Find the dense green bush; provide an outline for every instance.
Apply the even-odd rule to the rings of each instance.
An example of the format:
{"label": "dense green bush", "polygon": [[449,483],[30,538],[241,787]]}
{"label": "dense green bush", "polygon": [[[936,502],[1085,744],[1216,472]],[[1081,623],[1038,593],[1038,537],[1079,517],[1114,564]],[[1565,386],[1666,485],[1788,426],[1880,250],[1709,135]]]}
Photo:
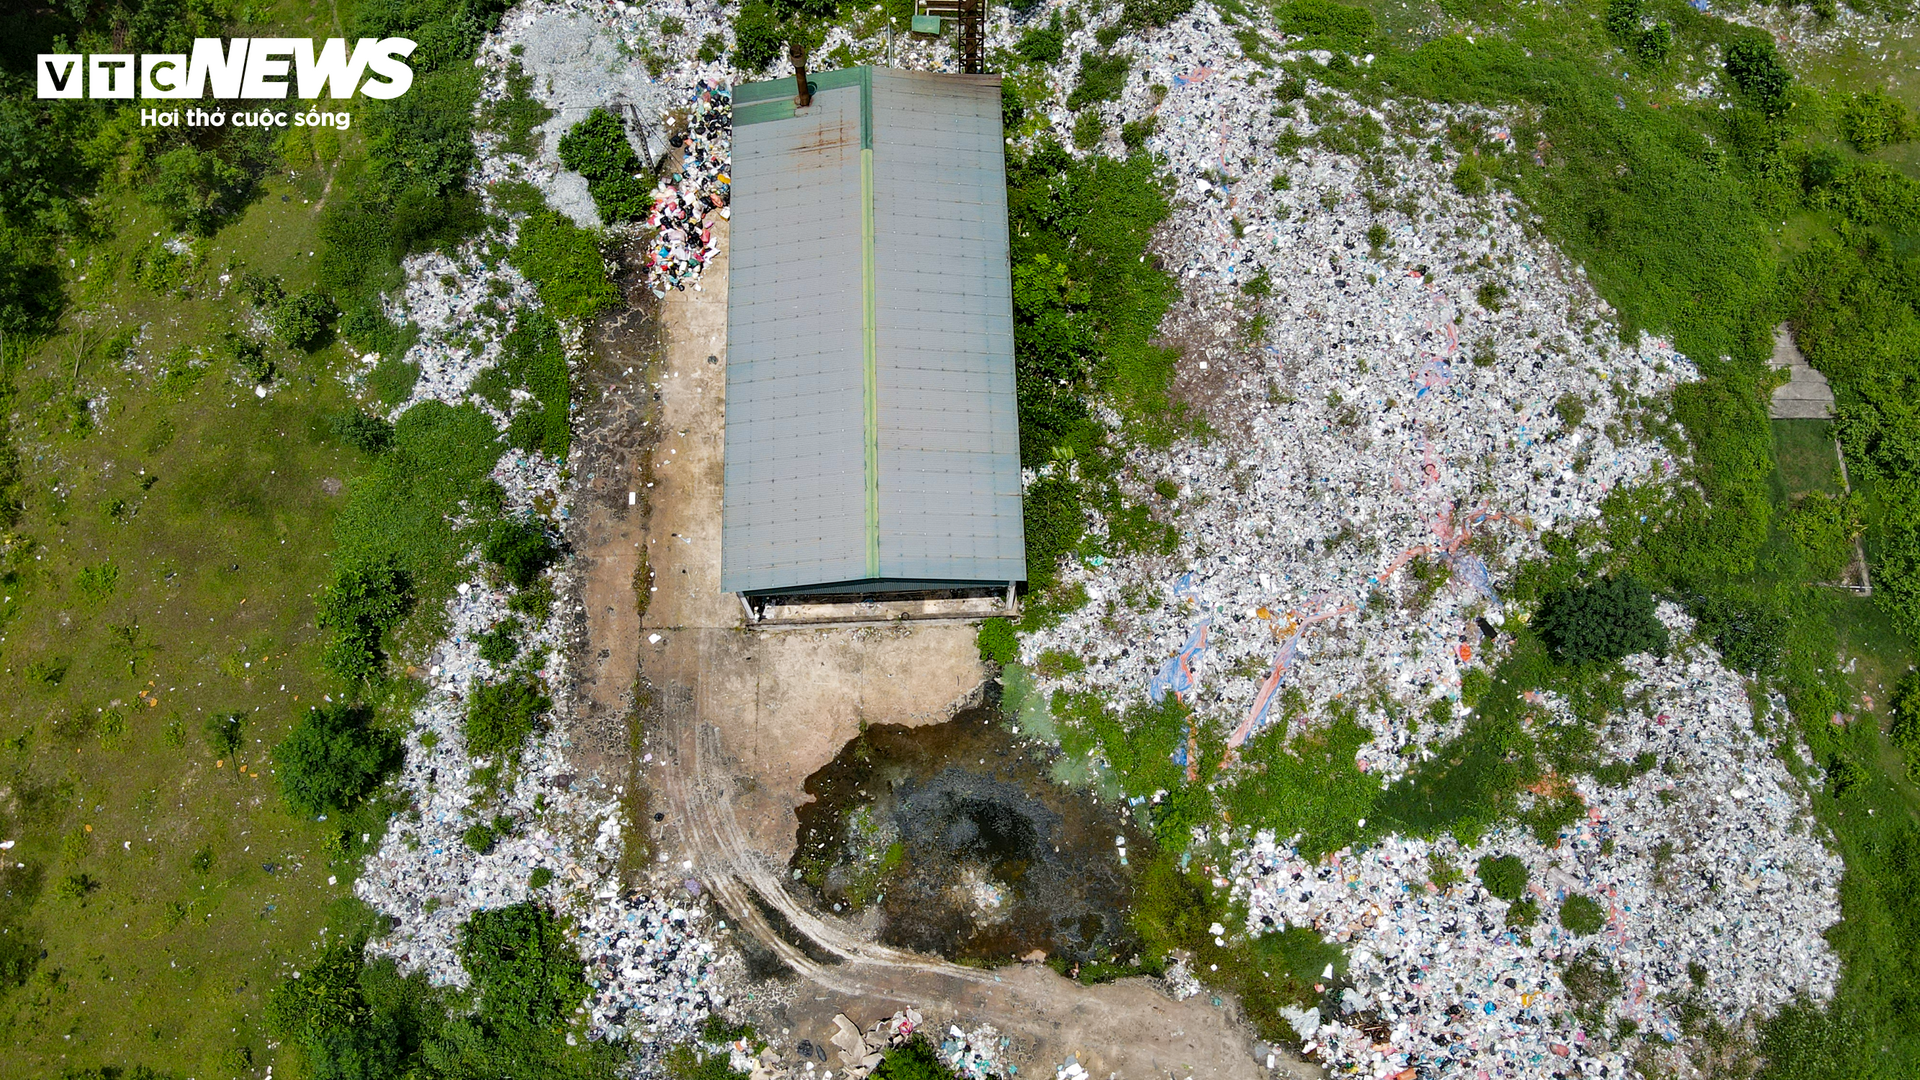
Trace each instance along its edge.
{"label": "dense green bush", "polygon": [[1123,0],[1119,26],[1125,29],[1134,30],[1164,27],[1193,8],[1195,0]]}
{"label": "dense green bush", "polygon": [[646,171],[628,141],[624,124],[619,116],[603,108],[597,108],[564,135],[559,142],[559,153],[563,165],[587,178],[590,193],[604,222],[609,224],[646,217],[651,207],[650,186],[639,177]]}
{"label": "dense green bush", "polygon": [[390,560],[345,562],[337,565],[332,583],[320,593],[316,622],[321,629],[334,632],[324,656],[328,667],[345,680],[359,681],[378,673],[381,662],[381,636],[409,613],[414,601],[412,577],[404,568]]}
{"label": "dense green bush", "polygon": [[1913,117],[1905,105],[1882,90],[1877,89],[1848,95],[1842,109],[1840,126],[1841,134],[1860,153],[1871,153],[1886,146],[1910,141],[1915,138],[1917,131]]}
{"label": "dense green bush", "polygon": [[1577,894],[1568,897],[1561,905],[1558,918],[1562,926],[1572,933],[1582,935],[1592,935],[1605,927],[1606,913],[1599,903],[1590,897]]}
{"label": "dense green bush", "polygon": [[1005,618],[991,618],[983,621],[977,632],[976,643],[982,661],[1003,665],[1012,663],[1018,657],[1018,641],[1011,621]]}
{"label": "dense green bush", "polygon": [[1793,76],[1780,64],[1772,35],[1756,31],[1737,38],[1726,47],[1724,66],[1727,73],[1742,93],[1758,107],[1770,114],[1782,113],[1787,107],[1786,95]]}
{"label": "dense green bush", "polygon": [[1513,903],[1520,901],[1525,894],[1529,875],[1524,862],[1516,856],[1483,857],[1477,865],[1476,874],[1489,893],[1497,898]]}
{"label": "dense green bush", "polygon": [[336,702],[310,708],[274,752],[281,788],[288,805],[297,813],[311,815],[337,812],[358,804],[398,768],[403,754],[398,736],[373,726],[371,710],[363,705]]}
{"label": "dense green bush", "polygon": [[785,33],[771,5],[762,0],[746,0],[735,13],[733,26],[735,40],[734,65],[742,70],[758,74],[763,72],[780,55],[785,43]]}
{"label": "dense green bush", "polygon": [[957,1075],[940,1055],[938,1049],[924,1033],[916,1033],[903,1045],[889,1051],[871,1075],[876,1080],[956,1080]]}
{"label": "dense green bush", "polygon": [[172,229],[210,236],[219,220],[240,210],[253,189],[253,177],[213,152],[186,145],[164,152],[152,162],[147,182],[141,188],[141,198],[160,210]]}
{"label": "dense green bush", "polygon": [[497,668],[503,668],[514,660],[520,652],[519,632],[522,628],[518,619],[510,616],[480,635],[478,653],[481,658]]}
{"label": "dense green bush", "polygon": [[557,319],[586,319],[619,302],[621,294],[609,279],[593,233],[580,228],[556,211],[542,211],[531,214],[521,223],[518,240],[509,256],[511,262],[532,280],[546,309]]}
{"label": "dense green bush", "polygon": [[1654,614],[1654,600],[1646,586],[1632,578],[1623,576],[1583,587],[1558,590],[1546,595],[1531,625],[1563,660],[1573,663],[1606,662],[1639,652],[1665,653],[1669,634]]}
{"label": "dense green bush", "polygon": [[552,708],[552,702],[530,675],[518,674],[500,682],[481,686],[473,690],[464,723],[464,732],[470,753],[476,756],[492,756],[496,754],[516,754],[534,729],[538,718]]}
{"label": "dense green bush", "polygon": [[544,311],[518,312],[514,329],[503,339],[499,365],[482,372],[473,385],[473,391],[502,411],[513,407],[512,389],[524,388],[534,396],[532,401],[520,404],[513,415],[508,436],[509,445],[528,452],[543,452],[556,459],[565,460],[570,443],[571,378],[557,326]]}
{"label": "dense green bush", "polygon": [[1015,52],[1030,63],[1044,64],[1057,63],[1064,55],[1065,34],[1057,10],[1046,25],[1033,27],[1027,30],[1015,44]]}
{"label": "dense green bush", "polygon": [[1640,31],[1644,10],[1644,0],[1608,0],[1605,17],[1605,27],[1610,34],[1623,42],[1631,41]]}
{"label": "dense green bush", "polygon": [[525,518],[514,518],[497,522],[491,527],[481,549],[482,557],[500,568],[506,579],[519,590],[530,587],[539,574],[557,558],[558,550],[539,522]]}
{"label": "dense green bush", "polygon": [[1292,0],[1278,8],[1280,28],[1290,36],[1317,39],[1343,45],[1357,45],[1372,35],[1376,26],[1373,14],[1362,7],[1339,3],[1334,0]]}
{"label": "dense green bush", "polygon": [[1067,98],[1066,105],[1071,110],[1077,110],[1094,103],[1119,99],[1124,89],[1132,64],[1132,57],[1124,53],[1100,53],[1089,50],[1081,55],[1076,83]]}
{"label": "dense green bush", "polygon": [[557,1080],[612,1080],[621,1055],[605,1043],[588,1040],[574,1012],[587,996],[583,965],[562,924],[545,906],[522,904],[474,914],[462,928],[458,953],[474,987],[471,998],[455,989],[430,987],[423,972],[401,977],[392,959],[365,960],[363,934],[334,938],[317,956],[269,992],[265,1011],[268,1030],[297,1050],[306,1075],[318,1080],[362,1080],[535,1077]]}
{"label": "dense green bush", "polygon": [[329,422],[333,433],[343,443],[369,455],[381,453],[389,447],[393,441],[394,425],[385,419],[357,409],[351,409],[335,415]]}
{"label": "dense green bush", "polygon": [[1028,580],[1035,589],[1044,589],[1055,579],[1060,559],[1078,544],[1085,531],[1085,519],[1078,488],[1070,481],[1057,477],[1044,477],[1027,489],[1024,502],[1024,521]]}
{"label": "dense green bush", "polygon": [[281,298],[273,307],[271,319],[275,334],[283,344],[300,351],[310,351],[324,343],[330,326],[337,312],[329,297],[313,289]]}

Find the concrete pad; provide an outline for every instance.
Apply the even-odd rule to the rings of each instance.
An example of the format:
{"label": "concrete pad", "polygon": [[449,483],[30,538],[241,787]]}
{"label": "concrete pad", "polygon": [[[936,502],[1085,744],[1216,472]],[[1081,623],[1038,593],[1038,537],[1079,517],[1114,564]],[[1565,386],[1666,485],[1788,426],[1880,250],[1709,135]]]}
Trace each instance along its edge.
{"label": "concrete pad", "polygon": [[1789,369],[1790,381],[1775,390],[1770,405],[1770,416],[1775,419],[1822,419],[1832,416],[1834,397],[1825,376],[1809,366],[1794,340],[1787,325],[1783,323],[1775,328],[1772,367]]}

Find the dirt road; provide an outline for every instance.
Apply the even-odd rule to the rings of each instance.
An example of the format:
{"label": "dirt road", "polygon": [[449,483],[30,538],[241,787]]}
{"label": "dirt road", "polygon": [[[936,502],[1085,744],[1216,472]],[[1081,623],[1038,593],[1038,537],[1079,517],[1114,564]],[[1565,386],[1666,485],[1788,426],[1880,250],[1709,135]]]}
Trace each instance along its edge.
{"label": "dirt road", "polygon": [[[726,290],[725,223],[719,255],[705,272],[701,290],[673,293],[662,305],[663,348],[651,460],[624,463],[636,491],[649,491],[644,525],[622,516],[620,506],[589,505],[577,541],[589,575],[586,656],[598,667],[585,697],[603,716],[623,703],[615,689],[636,659],[641,677],[639,716],[650,764],[625,763],[652,794],[660,862],[689,863],[737,923],[781,959],[799,981],[777,1014],[760,1018],[763,1029],[784,1030],[787,1048],[806,1038],[824,1044],[839,1012],[865,1024],[912,1004],[937,1025],[990,1023],[1009,1036],[1022,1071],[1039,1076],[1073,1055],[1097,1077],[1200,1077],[1236,1080],[1271,1075],[1250,1057],[1251,1036],[1205,995],[1177,1003],[1141,979],[1087,988],[1039,965],[986,971],[877,945],[844,921],[816,914],[787,894],[784,883],[805,782],[868,723],[929,724],[944,721],[978,694],[984,676],[967,623],[924,623],[890,627],[748,630],[738,598],[719,592]],[[652,575],[645,615],[639,616],[631,584],[643,551]],[[614,602],[625,574],[627,604]]]}

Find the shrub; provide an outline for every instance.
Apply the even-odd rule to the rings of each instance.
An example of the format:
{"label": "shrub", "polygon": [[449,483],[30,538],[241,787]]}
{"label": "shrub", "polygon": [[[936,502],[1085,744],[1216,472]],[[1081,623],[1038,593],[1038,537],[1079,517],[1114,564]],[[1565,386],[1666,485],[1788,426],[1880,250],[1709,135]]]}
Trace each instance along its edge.
{"label": "shrub", "polygon": [[1451,184],[1459,194],[1469,197],[1476,197],[1484,194],[1487,188],[1486,176],[1477,159],[1470,156],[1463,159],[1450,176]]}
{"label": "shrub", "polygon": [[977,632],[977,648],[983,661],[1004,665],[1014,662],[1018,655],[1018,641],[1011,620],[1004,618],[989,618],[982,623]]}
{"label": "shrub", "polygon": [[389,406],[397,406],[406,401],[411,395],[420,373],[419,367],[404,360],[400,355],[390,355],[383,358],[368,376],[368,386],[378,400]]}
{"label": "shrub", "polygon": [[1842,136],[1860,153],[1871,153],[1888,145],[1911,141],[1916,135],[1916,126],[1913,117],[1904,105],[1881,90],[1875,89],[1868,92],[1848,95],[1842,110],[1840,125]]}
{"label": "shrub", "polygon": [[1158,116],[1151,114],[1138,120],[1123,122],[1121,132],[1122,143],[1130,153],[1136,153],[1144,149],[1146,140],[1157,131]]}
{"label": "shrub", "polygon": [[170,228],[210,236],[220,219],[239,210],[252,190],[252,179],[246,172],[224,160],[215,153],[190,146],[180,146],[154,158],[147,181],[141,188],[142,199],[162,212]]}
{"label": "shrub", "polygon": [[756,74],[764,71],[782,51],[786,38],[779,19],[771,5],[761,0],[750,0],[740,6],[734,17],[735,50],[733,60],[734,66]]}
{"label": "shrub", "polygon": [[621,300],[618,289],[610,282],[593,233],[580,228],[555,211],[531,213],[520,225],[519,237],[508,259],[534,283],[544,305],[555,318],[586,319]]}
{"label": "shrub", "polygon": [[1081,113],[1076,117],[1072,127],[1071,135],[1074,146],[1082,150],[1091,150],[1098,146],[1105,134],[1105,123],[1097,110],[1088,110]]}
{"label": "shrub", "polygon": [[267,357],[264,344],[250,336],[232,331],[223,334],[222,345],[226,353],[248,378],[257,384],[270,383],[277,369],[271,358]]}
{"label": "shrub", "polygon": [[1857,504],[1851,497],[1836,498],[1820,493],[1810,493],[1797,500],[1782,522],[1782,527],[1798,544],[1806,558],[1808,572],[1817,579],[1830,580],[1839,576],[1853,555],[1853,544],[1863,529]]}
{"label": "shrub", "polygon": [[1123,0],[1119,26],[1131,30],[1164,27],[1193,8],[1195,0]]}
{"label": "shrub", "polygon": [[1065,36],[1057,10],[1046,26],[1030,28],[1015,44],[1015,52],[1029,62],[1040,64],[1056,63],[1063,58]]}
{"label": "shrub", "polygon": [[603,108],[596,108],[559,140],[559,153],[563,166],[586,177],[592,197],[605,223],[635,220],[646,216],[652,205],[649,186],[637,177],[644,172],[644,167],[628,141],[624,123],[616,114]]}
{"label": "shrub", "polygon": [[534,868],[529,875],[529,887],[536,890],[545,887],[554,879],[554,871],[550,868],[542,866]]}
{"label": "shrub", "polygon": [[1066,101],[1068,109],[1076,111],[1090,104],[1118,99],[1123,91],[1132,63],[1132,57],[1123,53],[1098,53],[1090,50],[1081,56],[1077,80]]}
{"label": "shrub", "polygon": [[273,753],[283,794],[290,808],[300,814],[315,815],[347,809],[359,803],[399,766],[403,754],[398,736],[373,726],[371,709],[363,705],[335,702],[311,708]]}
{"label": "shrub", "polygon": [[1497,898],[1513,903],[1518,902],[1525,893],[1528,881],[1528,873],[1525,863],[1516,856],[1484,857],[1477,864],[1476,874],[1489,893]]}
{"label": "shrub", "polygon": [[360,410],[349,410],[333,417],[330,425],[335,436],[347,445],[370,455],[384,452],[392,444],[394,425],[388,421]]}
{"label": "shrub", "polygon": [[1671,24],[1662,21],[1642,31],[1634,40],[1634,50],[1637,57],[1641,62],[1651,66],[1663,65],[1670,55],[1673,39]]}
{"label": "shrub", "polygon": [[1518,928],[1530,927],[1539,921],[1539,903],[1535,898],[1528,896],[1513,902],[1509,906],[1505,916],[1506,926]]}
{"label": "shrub", "polygon": [[937,1047],[922,1033],[917,1033],[901,1046],[890,1050],[871,1075],[876,1080],[956,1080],[957,1075],[942,1058]]}
{"label": "shrub", "polygon": [[1045,477],[1035,483],[1027,492],[1023,507],[1028,578],[1034,589],[1044,588],[1054,580],[1060,559],[1079,543],[1085,529],[1085,518],[1078,489],[1072,482],[1056,477]]}
{"label": "shrub", "polygon": [[1608,0],[1605,18],[1605,27],[1610,34],[1623,41],[1631,40],[1639,32],[1644,8],[1644,0]]}
{"label": "shrub", "polygon": [[1654,601],[1647,587],[1635,579],[1623,576],[1587,586],[1554,591],[1545,597],[1531,625],[1563,661],[1578,663],[1613,661],[1638,652],[1665,653],[1668,641],[1667,631],[1654,614]]}
{"label": "shrub", "polygon": [[1920,751],[1920,672],[1908,672],[1897,684],[1890,701],[1890,706],[1893,718],[1889,734],[1895,744],[1910,753]]}
{"label": "shrub", "polygon": [[1366,8],[1338,3],[1333,0],[1292,0],[1279,8],[1279,26],[1289,36],[1326,39],[1339,44],[1357,44],[1374,33],[1375,18]]}
{"label": "shrub", "polygon": [[534,729],[537,718],[552,708],[552,702],[529,675],[520,674],[498,683],[481,686],[472,693],[464,725],[464,730],[470,753],[480,756],[517,752]]}
{"label": "shrub", "polygon": [[517,657],[521,648],[518,636],[520,625],[517,619],[509,617],[479,636],[478,655],[496,668],[503,668]]}
{"label": "shrub", "polygon": [[1559,920],[1562,926],[1572,933],[1580,935],[1590,935],[1598,932],[1605,926],[1606,920],[1605,912],[1601,905],[1588,896],[1576,894],[1567,898],[1560,907]]}
{"label": "shrub", "polygon": [[538,522],[524,517],[495,522],[481,548],[482,558],[500,567],[507,580],[518,589],[529,588],[541,572],[554,561],[559,551]]}
{"label": "shrub", "polygon": [[323,659],[329,668],[348,681],[359,681],[377,673],[381,662],[380,645],[382,635],[410,611],[413,601],[412,581],[408,572],[389,559],[366,563],[352,562],[337,566],[333,582],[320,594],[316,619],[319,628],[335,632]]}
{"label": "shrub", "polygon": [[247,714],[243,712],[230,712],[210,715],[206,718],[204,730],[211,751],[218,757],[231,757],[240,745],[244,723]]}
{"label": "shrub", "polygon": [[334,317],[337,313],[330,299],[317,291],[309,290],[284,298],[273,307],[272,323],[275,334],[285,345],[296,350],[310,351],[321,344]]}
{"label": "shrub", "polygon": [[1726,47],[1724,69],[1744,95],[1765,112],[1772,114],[1784,112],[1787,104],[1785,95],[1793,77],[1779,62],[1772,36],[1761,32],[1742,35]]}

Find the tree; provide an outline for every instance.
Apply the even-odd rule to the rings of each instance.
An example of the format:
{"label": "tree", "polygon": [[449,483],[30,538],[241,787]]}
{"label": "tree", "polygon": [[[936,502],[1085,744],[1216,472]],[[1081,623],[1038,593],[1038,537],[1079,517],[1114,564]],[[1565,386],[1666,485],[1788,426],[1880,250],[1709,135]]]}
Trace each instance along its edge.
{"label": "tree", "polygon": [[650,187],[639,178],[646,170],[628,141],[625,126],[619,116],[605,109],[597,108],[561,137],[558,151],[563,165],[587,179],[590,193],[605,222],[609,223],[643,218],[651,207]]}
{"label": "tree", "polygon": [[337,312],[331,300],[323,294],[312,289],[280,299],[274,304],[271,317],[275,334],[288,347],[303,351],[310,351],[322,343],[326,332]]}
{"label": "tree", "polygon": [[311,708],[274,752],[284,798],[296,813],[314,815],[345,810],[358,803],[400,765],[402,752],[398,736],[373,726],[371,709],[363,705],[335,702]]}
{"label": "tree", "polygon": [[1632,577],[1619,577],[1584,587],[1558,590],[1546,596],[1531,624],[1561,659],[1571,663],[1606,662],[1639,652],[1664,653],[1668,642],[1667,631],[1654,614],[1654,601],[1646,586]]}

